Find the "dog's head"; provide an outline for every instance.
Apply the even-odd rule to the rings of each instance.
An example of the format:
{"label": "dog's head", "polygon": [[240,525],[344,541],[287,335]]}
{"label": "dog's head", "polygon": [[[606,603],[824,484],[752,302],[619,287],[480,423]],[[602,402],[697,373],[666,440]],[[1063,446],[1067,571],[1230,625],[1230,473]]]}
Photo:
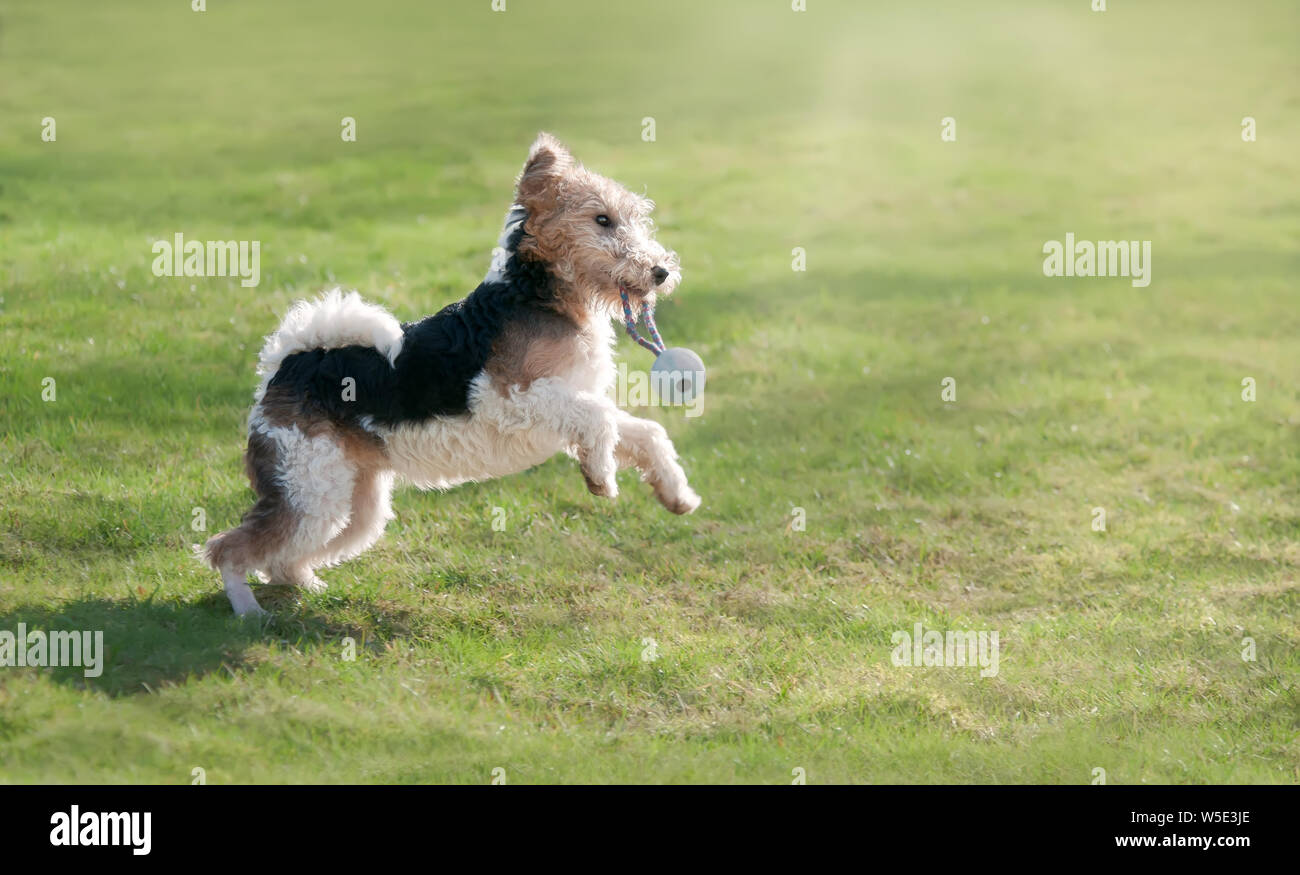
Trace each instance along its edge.
{"label": "dog's head", "polygon": [[527,210],[524,234],[517,252],[526,259],[545,262],[565,287],[564,293],[578,296],[580,300],[602,303],[618,312],[621,286],[635,304],[653,296],[670,294],[681,280],[677,256],[654,240],[654,227],[650,216],[654,203],[629,191],[617,183],[582,167],[560,142],[544,132],[534,142],[516,187],[516,201]]}

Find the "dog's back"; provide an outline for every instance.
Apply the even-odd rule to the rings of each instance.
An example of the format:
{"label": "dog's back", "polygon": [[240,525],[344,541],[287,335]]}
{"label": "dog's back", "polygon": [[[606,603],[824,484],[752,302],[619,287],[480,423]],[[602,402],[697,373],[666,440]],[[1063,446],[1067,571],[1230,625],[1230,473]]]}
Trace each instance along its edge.
{"label": "dog's back", "polygon": [[[390,360],[391,346],[349,343],[356,335],[343,324],[332,338],[323,328],[310,334],[310,340],[320,345],[283,354],[265,387],[279,398],[297,400],[312,414],[326,416],[337,422],[390,427],[468,413],[471,381],[487,367],[500,338],[512,323],[533,323],[547,319],[553,296],[549,279],[531,264],[512,262],[500,278],[484,282],[467,297],[422,320],[402,325],[398,351]],[[278,348],[290,346],[273,337],[267,344]],[[352,315],[360,310],[355,304],[346,309]],[[579,326],[571,325],[569,333],[576,334]],[[328,299],[315,306],[330,307]]]}

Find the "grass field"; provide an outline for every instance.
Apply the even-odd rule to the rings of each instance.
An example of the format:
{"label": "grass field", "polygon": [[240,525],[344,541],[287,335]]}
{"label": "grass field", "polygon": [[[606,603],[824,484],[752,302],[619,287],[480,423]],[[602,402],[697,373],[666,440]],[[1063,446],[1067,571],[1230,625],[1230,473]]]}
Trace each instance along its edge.
{"label": "grass field", "polygon": [[[0,782],[189,782],[200,767],[210,782],[465,782],[632,782],[810,782],[1027,782],[1192,783],[1300,781],[1300,388],[1300,112],[1294,3],[1149,2],[1090,12],[1087,3],[807,3],[536,3],[310,2],[107,3],[10,0],[0,20],[0,629],[103,629],[108,658],[98,679],[74,669],[0,668]],[[189,546],[234,522],[250,502],[239,459],[258,345],[290,302],[340,282],[413,319],[465,294],[483,274],[528,143],[540,128],[556,132],[590,166],[657,200],[661,240],[681,253],[685,282],[659,315],[666,340],[698,350],[711,369],[703,417],[657,408],[705,505],[693,517],[673,518],[625,471],[616,503],[592,498],[570,460],[442,494],[401,491],[387,536],[365,556],[325,573],[329,592],[276,602],[266,625],[235,620],[215,575],[193,561]],[[1080,239],[1152,241],[1152,280],[1044,277],[1042,246],[1070,232]],[[153,276],[153,240],[261,240],[262,282]],[[997,630],[1000,672],[893,666],[893,631]],[[644,369],[649,355],[624,339],[619,357]],[[340,139],[342,117],[356,118],[357,142]],[[1242,117],[1257,119],[1257,141],[1242,141]],[[956,119],[957,141],[941,140],[942,118]],[[57,140],[41,141],[44,117],[56,119]]]}

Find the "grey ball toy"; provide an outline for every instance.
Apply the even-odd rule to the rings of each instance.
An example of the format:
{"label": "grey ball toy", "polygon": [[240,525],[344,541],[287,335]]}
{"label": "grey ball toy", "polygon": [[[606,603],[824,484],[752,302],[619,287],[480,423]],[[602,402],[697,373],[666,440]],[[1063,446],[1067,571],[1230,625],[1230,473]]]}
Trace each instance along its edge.
{"label": "grey ball toy", "polygon": [[703,393],[706,381],[706,372],[701,358],[692,350],[681,347],[668,349],[659,354],[651,369],[651,381],[662,403],[673,405],[689,405]]}

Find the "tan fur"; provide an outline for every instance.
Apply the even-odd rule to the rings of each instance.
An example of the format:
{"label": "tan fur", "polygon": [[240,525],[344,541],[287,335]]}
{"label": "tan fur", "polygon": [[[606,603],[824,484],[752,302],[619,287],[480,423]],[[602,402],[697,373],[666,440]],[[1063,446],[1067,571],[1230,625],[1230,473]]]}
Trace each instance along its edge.
{"label": "tan fur", "polygon": [[508,324],[494,343],[492,354],[486,365],[486,370],[492,379],[494,388],[504,396],[513,387],[526,390],[536,379],[563,374],[573,367],[578,351],[576,337],[581,329],[567,317],[555,314],[546,317],[515,321]]}
{"label": "tan fur", "polygon": [[[528,211],[524,237],[518,249],[520,256],[550,263],[562,288],[564,313],[580,324],[585,322],[592,307],[604,312],[621,307],[617,286],[623,285],[634,300],[644,300],[657,293],[670,294],[681,279],[677,256],[653,240],[652,201],[634,194],[612,180],[583,168],[560,142],[544,132],[535,142],[517,185],[517,199]],[[658,285],[651,274],[657,266],[669,271],[669,278]],[[594,218],[601,213],[613,220],[609,229],[598,225]]]}

